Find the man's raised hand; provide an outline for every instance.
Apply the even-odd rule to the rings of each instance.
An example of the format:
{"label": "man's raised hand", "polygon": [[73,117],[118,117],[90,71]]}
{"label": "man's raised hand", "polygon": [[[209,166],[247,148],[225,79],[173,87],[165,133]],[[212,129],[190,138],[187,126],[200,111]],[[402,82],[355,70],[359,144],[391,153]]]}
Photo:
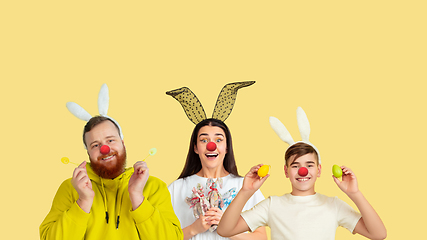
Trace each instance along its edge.
{"label": "man's raised hand", "polygon": [[79,205],[81,209],[87,213],[89,213],[92,205],[95,194],[92,188],[91,180],[90,179],[87,173],[86,166],[86,161],[84,161],[74,170],[73,175],[71,182],[73,186],[79,195],[79,199],[77,200],[77,204]]}

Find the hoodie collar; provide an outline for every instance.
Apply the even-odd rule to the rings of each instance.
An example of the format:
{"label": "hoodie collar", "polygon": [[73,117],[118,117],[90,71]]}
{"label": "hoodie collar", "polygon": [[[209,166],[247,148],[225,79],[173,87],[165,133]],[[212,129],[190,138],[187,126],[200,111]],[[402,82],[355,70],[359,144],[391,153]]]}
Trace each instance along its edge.
{"label": "hoodie collar", "polygon": [[108,224],[110,217],[108,213],[108,206],[107,201],[108,201],[105,189],[116,191],[116,199],[115,197],[116,205],[116,209],[117,209],[115,218],[115,223],[117,230],[119,227],[119,222],[122,204],[124,192],[123,183],[124,181],[128,181],[134,171],[133,167],[125,169],[124,173],[113,179],[108,179],[102,178],[95,173],[91,167],[90,162],[86,166],[88,175],[92,182],[97,183],[101,188],[101,193],[104,205],[106,223]]}

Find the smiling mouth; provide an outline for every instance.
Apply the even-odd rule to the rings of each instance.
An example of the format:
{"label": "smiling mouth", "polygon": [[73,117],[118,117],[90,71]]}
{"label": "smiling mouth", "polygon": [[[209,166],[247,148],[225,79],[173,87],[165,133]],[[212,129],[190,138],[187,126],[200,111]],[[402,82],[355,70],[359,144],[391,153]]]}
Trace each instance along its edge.
{"label": "smiling mouth", "polygon": [[219,155],[215,153],[211,153],[213,154],[206,154],[206,157],[209,159],[214,159]]}
{"label": "smiling mouth", "polygon": [[108,156],[104,158],[101,159],[105,161],[112,159],[115,155],[116,154],[114,154],[109,156]]}
{"label": "smiling mouth", "polygon": [[295,179],[299,182],[305,182],[311,179],[309,178],[297,178]]}

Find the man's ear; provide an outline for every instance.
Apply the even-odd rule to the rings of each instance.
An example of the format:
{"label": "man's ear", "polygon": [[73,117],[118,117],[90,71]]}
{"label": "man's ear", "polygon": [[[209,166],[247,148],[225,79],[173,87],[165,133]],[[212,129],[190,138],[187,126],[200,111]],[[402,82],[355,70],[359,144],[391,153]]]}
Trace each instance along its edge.
{"label": "man's ear", "polygon": [[289,178],[288,173],[288,168],[285,163],[284,168],[284,170],[286,178]]}
{"label": "man's ear", "polygon": [[91,162],[90,153],[89,155],[89,150],[87,150],[87,154],[90,162]]}

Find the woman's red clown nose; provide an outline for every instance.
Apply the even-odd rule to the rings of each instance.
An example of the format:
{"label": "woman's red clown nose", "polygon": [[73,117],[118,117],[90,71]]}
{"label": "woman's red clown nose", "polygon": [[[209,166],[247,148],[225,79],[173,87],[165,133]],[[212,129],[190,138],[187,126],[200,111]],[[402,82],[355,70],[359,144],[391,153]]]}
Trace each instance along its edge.
{"label": "woman's red clown nose", "polygon": [[209,142],[206,146],[206,147],[208,151],[212,151],[216,150],[217,147],[215,143],[213,142]]}
{"label": "woman's red clown nose", "polygon": [[100,150],[101,154],[105,155],[109,153],[110,151],[110,147],[108,145],[104,145],[102,146],[101,146]]}
{"label": "woman's red clown nose", "polygon": [[307,175],[308,173],[308,169],[304,167],[301,167],[300,169],[299,167],[298,174],[303,177]]}

